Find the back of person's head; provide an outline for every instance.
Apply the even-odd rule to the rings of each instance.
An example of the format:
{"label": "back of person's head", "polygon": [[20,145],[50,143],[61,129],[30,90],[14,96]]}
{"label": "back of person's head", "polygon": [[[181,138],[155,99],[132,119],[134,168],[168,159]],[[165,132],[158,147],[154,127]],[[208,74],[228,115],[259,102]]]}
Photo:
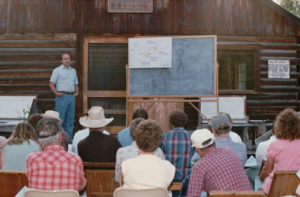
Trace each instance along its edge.
{"label": "back of person's head", "polygon": [[30,143],[29,139],[30,140],[36,141],[36,134],[34,128],[27,122],[21,122],[16,125],[14,130],[10,138],[8,139],[7,144],[21,144],[25,141],[27,141],[29,143]]}
{"label": "back of person's head", "polygon": [[133,120],[140,117],[141,118],[146,119],[144,120],[148,119],[148,114],[146,110],[142,108],[138,108],[133,112],[132,119]]}
{"label": "back of person's head", "polygon": [[175,110],[171,112],[169,116],[169,120],[170,124],[176,128],[180,127],[184,127],[187,123],[188,122],[188,118],[187,114],[179,110]]}
{"label": "back of person's head", "polygon": [[162,130],[160,126],[156,121],[152,120],[145,120],[140,122],[136,130],[136,141],[139,148],[141,150],[145,152],[152,152],[157,149],[161,141],[162,137]]}
{"label": "back of person's head", "polygon": [[41,144],[45,147],[49,145],[54,143],[58,143],[59,128],[58,124],[56,120],[51,118],[44,118],[40,120],[37,125],[37,129],[39,134],[39,140]]}
{"label": "back of person's head", "polygon": [[36,127],[38,122],[43,118],[41,114],[37,113],[30,115],[28,121],[30,125],[34,128],[37,136],[38,136],[37,129]]}
{"label": "back of person's head", "polygon": [[217,115],[213,117],[212,117],[210,122],[211,128],[215,130],[216,134],[228,133],[230,129],[230,121],[226,114],[219,114]]}
{"label": "back of person's head", "polygon": [[225,114],[229,120],[231,125],[233,124],[233,121],[230,115],[230,114],[223,112],[218,113],[221,114]]}
{"label": "back of person's head", "polygon": [[291,140],[298,139],[300,138],[300,117],[298,113],[294,110],[290,108],[288,108],[284,110],[277,115],[274,125],[275,134],[278,139],[287,139]]}
{"label": "back of person's head", "polygon": [[135,119],[131,122],[129,132],[130,130],[130,136],[132,137],[133,141],[136,141],[136,131],[137,127],[141,121],[146,120],[142,118],[137,118]]}

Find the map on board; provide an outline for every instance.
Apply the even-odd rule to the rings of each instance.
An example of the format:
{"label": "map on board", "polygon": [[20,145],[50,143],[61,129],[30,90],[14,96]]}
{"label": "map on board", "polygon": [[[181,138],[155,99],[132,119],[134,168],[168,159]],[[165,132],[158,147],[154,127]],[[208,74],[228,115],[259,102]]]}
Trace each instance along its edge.
{"label": "map on board", "polygon": [[168,68],[172,67],[172,38],[170,37],[157,37],[155,38],[130,38],[129,41],[129,67],[132,68]]}

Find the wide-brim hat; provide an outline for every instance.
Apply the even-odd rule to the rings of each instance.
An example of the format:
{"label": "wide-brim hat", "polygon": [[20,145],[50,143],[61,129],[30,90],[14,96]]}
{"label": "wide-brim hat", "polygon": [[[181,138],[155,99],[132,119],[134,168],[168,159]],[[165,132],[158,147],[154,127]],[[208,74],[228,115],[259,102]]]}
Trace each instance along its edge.
{"label": "wide-brim hat", "polygon": [[114,118],[108,118],[106,119],[104,115],[104,111],[102,107],[100,106],[94,106],[88,111],[88,115],[86,115],[82,117],[79,119],[79,123],[83,126],[89,128],[98,128],[103,127],[107,125],[111,122],[112,122]]}
{"label": "wide-brim hat", "polygon": [[57,120],[59,125],[62,124],[62,121],[59,116],[59,112],[52,110],[48,110],[43,114],[41,114],[43,118],[52,118]]}

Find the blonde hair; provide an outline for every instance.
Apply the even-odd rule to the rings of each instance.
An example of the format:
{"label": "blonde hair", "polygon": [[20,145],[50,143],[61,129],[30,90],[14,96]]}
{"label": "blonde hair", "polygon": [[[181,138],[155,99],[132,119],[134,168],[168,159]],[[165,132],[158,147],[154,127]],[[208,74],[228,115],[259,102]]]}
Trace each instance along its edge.
{"label": "blonde hair", "polygon": [[14,144],[21,144],[25,141],[27,141],[29,143],[30,143],[29,139],[30,140],[36,141],[36,134],[34,128],[27,122],[22,122],[17,124],[11,136],[7,141],[7,144],[11,145]]}

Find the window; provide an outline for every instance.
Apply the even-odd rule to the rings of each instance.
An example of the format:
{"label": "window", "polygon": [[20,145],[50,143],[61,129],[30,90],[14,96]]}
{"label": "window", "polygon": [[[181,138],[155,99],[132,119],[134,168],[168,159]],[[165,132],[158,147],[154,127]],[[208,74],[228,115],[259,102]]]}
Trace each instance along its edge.
{"label": "window", "polygon": [[218,51],[218,55],[217,53],[218,58],[219,68],[219,90],[224,90],[251,91],[255,90],[255,50],[228,50],[222,49]]}

